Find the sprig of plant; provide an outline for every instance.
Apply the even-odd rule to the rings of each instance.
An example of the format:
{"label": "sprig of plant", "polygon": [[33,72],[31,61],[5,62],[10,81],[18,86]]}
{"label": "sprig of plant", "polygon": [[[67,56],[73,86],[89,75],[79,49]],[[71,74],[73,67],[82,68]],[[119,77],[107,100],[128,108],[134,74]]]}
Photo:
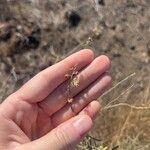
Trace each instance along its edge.
{"label": "sprig of plant", "polygon": [[74,88],[79,87],[79,79],[77,75],[78,75],[77,66],[76,64],[75,66],[70,69],[70,73],[69,73],[64,76],[68,78],[68,84],[66,92],[67,96],[67,101],[68,103],[72,103],[73,102],[73,98],[71,96],[71,89]]}
{"label": "sprig of plant", "polygon": [[93,150],[108,150],[108,147],[107,146],[103,146],[101,142],[101,140],[97,139],[94,138],[88,135],[87,135],[84,140],[79,144],[81,145],[78,145],[78,148],[81,150],[90,150],[88,149]]}

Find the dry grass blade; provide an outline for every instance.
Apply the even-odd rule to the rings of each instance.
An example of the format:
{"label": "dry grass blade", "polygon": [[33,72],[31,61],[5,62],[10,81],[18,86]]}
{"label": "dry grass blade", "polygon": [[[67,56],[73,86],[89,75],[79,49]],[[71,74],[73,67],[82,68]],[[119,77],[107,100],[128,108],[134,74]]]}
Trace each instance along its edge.
{"label": "dry grass blade", "polygon": [[131,74],[119,82],[114,86],[104,93],[102,96],[104,96],[111,92],[113,90],[124,82],[132,78],[137,74],[135,72]]}
{"label": "dry grass blade", "polygon": [[108,103],[103,109],[105,109],[105,107],[107,107],[111,105],[112,103],[116,102],[119,98],[125,94],[134,87],[134,84],[129,87],[116,98]]}
{"label": "dry grass blade", "polygon": [[117,104],[105,107],[105,108],[102,109],[105,110],[106,110],[118,107],[122,107],[120,106],[124,107],[127,107],[138,110],[146,110],[150,109],[150,106],[144,107],[146,106],[136,106],[125,103],[121,103]]}

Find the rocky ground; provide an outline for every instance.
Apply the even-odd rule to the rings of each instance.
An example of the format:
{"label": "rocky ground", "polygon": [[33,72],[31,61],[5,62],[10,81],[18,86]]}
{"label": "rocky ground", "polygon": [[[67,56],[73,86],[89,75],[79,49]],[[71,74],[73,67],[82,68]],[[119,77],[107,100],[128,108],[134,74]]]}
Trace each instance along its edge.
{"label": "rocky ground", "polygon": [[[120,149],[149,149],[150,125],[149,117],[150,115],[149,109],[144,109],[150,105],[150,34],[150,0],[87,0],[83,1],[77,0],[72,1],[60,0],[46,0],[42,1],[36,0],[23,0],[19,2],[15,0],[9,0],[8,3],[1,4],[7,7],[0,7],[0,79],[0,97],[2,100],[38,72],[62,59],[68,55],[83,48],[90,48],[94,51],[96,55],[105,54],[109,56],[112,62],[111,73],[114,80],[114,85],[119,84],[101,98],[103,100],[102,105],[104,109],[102,115],[97,119],[95,127],[91,134],[94,138],[102,139],[100,143],[112,148],[120,145]],[[106,107],[110,102],[116,100],[110,106],[122,103],[130,104],[139,108],[143,107],[143,109],[131,108],[130,106],[117,106],[111,109]]]}

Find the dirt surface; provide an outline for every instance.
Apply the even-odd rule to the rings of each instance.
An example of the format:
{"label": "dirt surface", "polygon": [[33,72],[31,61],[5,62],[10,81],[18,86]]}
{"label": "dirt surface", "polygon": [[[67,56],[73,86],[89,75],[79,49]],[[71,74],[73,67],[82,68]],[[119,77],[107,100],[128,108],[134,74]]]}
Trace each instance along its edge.
{"label": "dirt surface", "polygon": [[[90,48],[94,51],[96,56],[103,54],[105,54],[109,56],[112,62],[111,73],[114,81],[114,85],[116,84],[126,77],[129,76],[129,78],[123,82],[117,87],[103,97],[103,106],[105,106],[111,101],[120,95],[121,95],[116,102],[125,102],[133,105],[148,106],[150,98],[150,31],[150,0],[101,0],[97,1],[91,0],[87,0],[83,1],[79,0],[70,1],[62,0],[49,0],[41,1],[35,0],[18,2],[14,0],[10,0],[8,4],[8,8],[5,13],[5,17],[1,17],[0,32],[0,87],[1,85],[0,96],[2,100],[28,80],[38,72],[62,59],[68,55],[83,48]],[[105,110],[96,122],[95,128],[93,131],[92,136],[102,139],[103,143],[108,146],[113,147],[120,144],[119,142],[123,139],[128,146],[128,137],[135,139],[136,137],[140,148],[141,145],[146,145],[149,149],[150,123],[149,119],[150,113],[148,110],[132,110],[128,123],[132,124],[126,129],[120,130],[125,123],[125,119],[129,114],[131,108],[118,107],[114,110]],[[135,73],[137,75],[130,76],[128,75]],[[134,86],[127,91],[126,91],[130,86]],[[8,11],[11,15],[7,15]],[[127,149],[133,149],[132,147]]]}

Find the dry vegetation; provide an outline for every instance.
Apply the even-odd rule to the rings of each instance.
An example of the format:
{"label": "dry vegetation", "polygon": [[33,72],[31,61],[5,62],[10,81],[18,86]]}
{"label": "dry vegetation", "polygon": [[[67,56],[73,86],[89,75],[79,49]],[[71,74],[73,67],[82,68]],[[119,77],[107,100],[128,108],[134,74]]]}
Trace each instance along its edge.
{"label": "dry vegetation", "polygon": [[99,100],[102,104],[102,113],[98,116],[93,129],[89,135],[80,145],[78,149],[89,150],[104,150],[108,149],[113,150],[150,150],[150,33],[150,0],[144,0],[74,0],[70,1],[62,0],[23,0],[19,1],[15,0],[9,0],[8,2],[1,0],[0,5],[0,80],[0,99],[2,100],[38,72],[64,58],[68,55],[82,48],[92,48],[96,55],[105,54],[109,56],[112,61],[111,73],[114,80],[114,84],[113,88],[105,93]]}

